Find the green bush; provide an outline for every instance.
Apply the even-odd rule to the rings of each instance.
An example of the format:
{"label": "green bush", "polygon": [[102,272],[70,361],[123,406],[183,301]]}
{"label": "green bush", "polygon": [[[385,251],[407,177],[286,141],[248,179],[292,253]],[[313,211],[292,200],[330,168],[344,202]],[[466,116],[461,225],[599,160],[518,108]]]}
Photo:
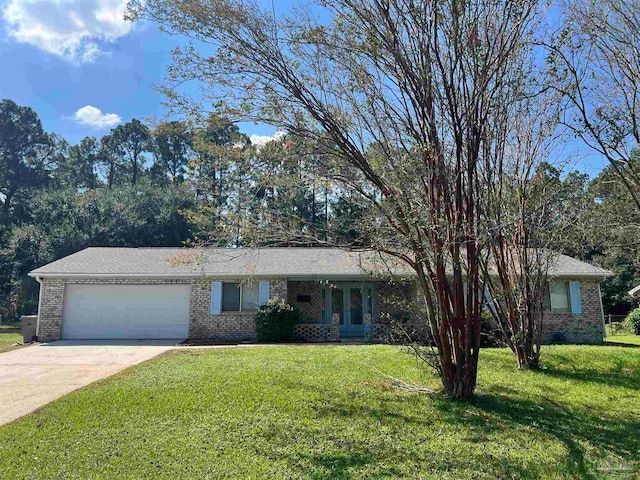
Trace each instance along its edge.
{"label": "green bush", "polygon": [[640,335],[640,308],[636,308],[629,313],[624,322],[627,329],[636,335]]}
{"label": "green bush", "polygon": [[481,345],[487,347],[502,347],[506,346],[501,330],[491,312],[483,310],[481,317]]}
{"label": "green bush", "polygon": [[297,309],[282,300],[269,300],[266,304],[262,305],[256,314],[255,319],[256,335],[257,341],[290,341],[295,339],[295,325],[301,322],[301,315]]}
{"label": "green bush", "polygon": [[608,325],[608,333],[612,334],[613,335],[620,333],[632,333],[630,326],[628,325],[624,322],[613,322]]}

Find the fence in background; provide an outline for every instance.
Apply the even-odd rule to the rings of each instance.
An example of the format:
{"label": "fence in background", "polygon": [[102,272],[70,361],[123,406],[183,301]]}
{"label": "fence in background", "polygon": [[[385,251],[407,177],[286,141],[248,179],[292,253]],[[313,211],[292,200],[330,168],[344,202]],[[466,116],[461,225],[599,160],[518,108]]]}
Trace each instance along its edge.
{"label": "fence in background", "polygon": [[615,335],[619,333],[624,333],[622,329],[622,323],[625,319],[627,315],[612,315],[610,314],[605,316],[606,324],[606,329],[607,335]]}

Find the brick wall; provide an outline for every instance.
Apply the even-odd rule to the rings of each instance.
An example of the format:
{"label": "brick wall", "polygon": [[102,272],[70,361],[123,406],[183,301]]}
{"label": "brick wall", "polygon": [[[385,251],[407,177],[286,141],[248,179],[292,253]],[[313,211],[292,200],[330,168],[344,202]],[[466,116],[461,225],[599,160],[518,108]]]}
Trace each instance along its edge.
{"label": "brick wall", "polygon": [[[190,317],[189,338],[210,338],[226,340],[247,340],[255,338],[255,312],[223,312],[219,315],[211,315],[211,283],[215,281],[222,281],[232,283],[240,283],[241,279],[202,278],[193,281],[190,300]],[[269,299],[287,299],[287,283],[286,278],[270,278]]]}
{"label": "brick wall", "polygon": [[[194,338],[210,338],[231,339],[238,340],[255,338],[254,312],[224,312],[220,315],[210,315],[211,289],[211,283],[215,281],[234,282],[240,282],[240,279],[218,278],[211,277],[194,279],[91,279],[42,279],[42,285],[41,302],[38,321],[38,339],[45,342],[59,340],[61,336],[61,330],[65,288],[65,284],[131,284],[191,284],[190,303],[190,314],[189,337]],[[270,278],[270,298],[287,298],[287,283],[285,278]]]}
{"label": "brick wall", "polygon": [[[321,284],[317,281],[288,281],[288,297],[287,302],[292,305],[298,308],[304,318],[306,323],[321,323],[322,306],[321,293]],[[306,295],[310,297],[311,302],[298,302],[296,298],[300,295]]]}
{"label": "brick wall", "polygon": [[601,300],[598,281],[573,278],[565,281],[580,281],[580,293],[582,308],[582,313],[578,314],[544,311],[542,328],[543,336],[543,343],[555,343],[560,342],[575,343],[598,344],[603,343],[603,326]]}
{"label": "brick wall", "polygon": [[[241,279],[223,279],[210,277],[194,279],[164,279],[144,280],[122,279],[80,279],[76,280],[42,279],[41,296],[37,335],[41,341],[52,341],[60,338],[66,284],[191,284],[189,336],[193,338],[250,339],[255,338],[254,312],[224,312],[220,315],[210,315],[211,285],[213,281],[235,282]],[[600,298],[597,281],[580,279],[571,279],[581,281],[582,314],[560,313],[545,312],[543,323],[543,338],[544,342],[563,341],[574,343],[601,343],[603,333]],[[287,282],[286,278],[271,278],[270,283],[270,298],[281,298],[298,307],[309,321],[319,322],[321,314],[321,284],[317,281],[295,281]],[[409,291],[409,287],[396,288],[380,281],[374,282],[376,294],[376,317],[373,323],[384,324],[389,317],[397,313],[396,299],[399,291]],[[297,302],[297,295],[311,295],[311,302]],[[335,282],[338,284],[355,282]]]}
{"label": "brick wall", "polygon": [[[601,298],[599,288],[599,280],[580,278],[567,278],[562,280],[566,282],[573,281],[580,282],[582,314],[578,314],[544,311],[542,326],[542,343],[557,343],[562,342],[580,344],[603,344],[603,330]],[[407,292],[407,299],[414,295],[418,302],[424,302],[417,286],[408,285],[400,289],[389,286],[377,286],[378,305],[377,314],[384,316],[387,311],[389,317],[394,318],[394,310],[398,312],[398,305],[406,304],[402,299],[402,291]],[[381,327],[385,322],[385,318],[378,318],[377,322]]]}
{"label": "brick wall", "polygon": [[61,332],[62,316],[64,301],[65,281],[56,279],[44,279],[41,281],[40,304],[40,309],[38,317],[38,323],[36,335],[40,341],[50,341],[59,339]]}

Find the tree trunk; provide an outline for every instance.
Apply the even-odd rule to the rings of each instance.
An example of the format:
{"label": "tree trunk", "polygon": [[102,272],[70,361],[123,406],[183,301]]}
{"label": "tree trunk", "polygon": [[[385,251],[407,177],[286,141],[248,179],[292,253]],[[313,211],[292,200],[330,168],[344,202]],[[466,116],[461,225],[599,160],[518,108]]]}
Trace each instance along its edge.
{"label": "tree trunk", "polygon": [[136,185],[138,173],[138,163],[137,156],[132,157],[132,185]]}
{"label": "tree trunk", "polygon": [[111,188],[113,184],[115,173],[115,163],[116,162],[112,161],[109,164],[109,169],[107,183],[107,188]]}
{"label": "tree trunk", "polygon": [[[453,400],[466,400],[472,397],[473,395],[476,384],[477,372],[477,356],[476,361],[471,363],[467,363],[463,368],[459,368],[454,364],[451,365],[452,376],[442,378],[443,387],[447,397]],[[467,375],[459,375],[463,370]]]}
{"label": "tree trunk", "polygon": [[5,196],[5,198],[2,206],[3,220],[3,224],[9,224],[10,220],[10,213],[11,203],[14,196],[17,190],[17,186],[12,185],[9,189]]}

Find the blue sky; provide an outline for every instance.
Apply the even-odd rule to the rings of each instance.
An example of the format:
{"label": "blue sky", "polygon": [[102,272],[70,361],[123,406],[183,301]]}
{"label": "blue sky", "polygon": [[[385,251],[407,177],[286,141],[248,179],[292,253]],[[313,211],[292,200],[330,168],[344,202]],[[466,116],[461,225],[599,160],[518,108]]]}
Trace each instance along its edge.
{"label": "blue sky", "polygon": [[[165,111],[162,105],[163,96],[153,88],[163,79],[170,60],[170,51],[178,44],[179,39],[160,32],[154,25],[146,23],[129,24],[121,18],[127,0],[0,0],[0,57],[2,61],[2,74],[0,78],[0,98],[10,98],[19,104],[29,106],[37,112],[47,130],[61,135],[73,144],[86,136],[101,137],[117,124],[135,118],[162,117]],[[576,168],[594,176],[603,167],[603,160],[592,154],[578,142],[573,142],[562,155],[580,157]],[[275,134],[275,128],[264,125],[242,124],[241,130],[250,135],[269,136]],[[286,13],[293,4],[294,0],[276,0],[277,13]],[[270,6],[270,0],[260,0]]]}
{"label": "blue sky", "polygon": [[[100,137],[119,122],[125,122],[133,118],[162,117],[165,113],[162,103],[164,97],[153,88],[163,79],[170,60],[170,52],[179,40],[161,32],[152,24],[130,24],[121,19],[126,0],[0,0],[0,55],[3,73],[0,77],[0,98],[9,98],[21,105],[28,105],[37,112],[47,130],[61,135],[73,144],[88,135]],[[250,134],[272,135],[276,130],[268,125],[242,125],[243,132]]]}

